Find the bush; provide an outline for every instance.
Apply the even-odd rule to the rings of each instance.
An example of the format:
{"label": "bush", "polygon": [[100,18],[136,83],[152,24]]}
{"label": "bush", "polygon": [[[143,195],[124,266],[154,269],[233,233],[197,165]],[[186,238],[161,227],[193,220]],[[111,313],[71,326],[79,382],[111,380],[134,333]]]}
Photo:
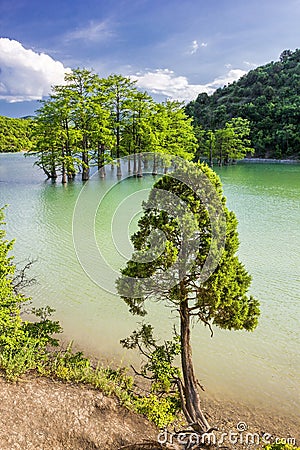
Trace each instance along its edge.
{"label": "bush", "polygon": [[282,442],[280,443],[276,443],[268,445],[267,445],[263,448],[266,450],[300,450],[300,447],[296,447],[292,445]]}
{"label": "bush", "polygon": [[135,401],[135,408],[137,412],[145,415],[148,419],[156,424],[160,428],[164,428],[173,422],[176,418],[180,405],[179,397],[176,395],[170,395],[166,397],[161,397],[161,398],[154,394],[151,394],[147,397],[141,397]]}

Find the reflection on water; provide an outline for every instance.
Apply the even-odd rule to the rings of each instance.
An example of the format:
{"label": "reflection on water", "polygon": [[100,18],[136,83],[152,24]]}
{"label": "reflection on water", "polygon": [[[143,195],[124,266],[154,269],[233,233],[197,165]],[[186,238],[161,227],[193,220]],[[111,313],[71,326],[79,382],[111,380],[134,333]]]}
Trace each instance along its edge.
{"label": "reflection on water", "polygon": [[[207,329],[196,324],[193,331],[194,341],[194,356],[198,374],[207,391],[251,402],[256,401],[268,407],[273,406],[283,411],[292,411],[299,413],[300,358],[299,354],[300,266],[300,165],[242,164],[237,166],[217,169],[223,182],[229,208],[235,211],[239,219],[240,247],[240,257],[253,277],[251,293],[261,300],[262,315],[258,329],[253,333],[216,331],[212,340]],[[18,153],[0,156],[0,204],[10,204],[6,212],[8,237],[16,239],[15,250],[16,262],[29,257],[37,260],[31,275],[38,279],[38,284],[29,289],[35,305],[49,304],[54,307],[68,337],[74,338],[77,343],[92,353],[126,359],[131,356],[119,346],[119,340],[129,334],[136,324],[136,318],[131,317],[126,306],[121,300],[101,289],[89,279],[79,264],[74,250],[72,236],[72,219],[75,203],[82,186],[80,181],[64,186],[44,181],[44,175],[36,168],[32,167],[32,158],[25,158]],[[146,199],[148,190],[153,183],[153,178],[149,176],[142,179],[131,178],[121,182],[111,190],[95,216],[95,238],[108,261],[116,267],[123,265],[130,249],[130,241],[119,254],[116,250],[110,232],[111,220],[116,208],[124,199],[139,190],[140,194],[131,196],[130,208],[135,201],[138,212],[141,197]],[[153,323],[162,337],[166,337],[173,324],[172,312],[156,303],[151,305],[148,319]],[[101,181],[96,175],[87,186],[91,200],[100,195],[104,183],[112,183],[115,174],[108,171],[107,179]],[[130,234],[136,225],[137,216],[129,226],[121,221],[122,209],[114,225],[116,234]]]}

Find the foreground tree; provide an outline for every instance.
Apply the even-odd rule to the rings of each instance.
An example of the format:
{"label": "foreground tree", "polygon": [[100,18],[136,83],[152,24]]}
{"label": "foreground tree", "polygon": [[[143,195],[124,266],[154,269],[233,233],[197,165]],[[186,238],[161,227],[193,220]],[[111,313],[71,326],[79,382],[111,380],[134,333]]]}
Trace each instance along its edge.
{"label": "foreground tree", "polygon": [[[259,314],[259,302],[247,294],[251,279],[245,268],[236,255],[238,248],[237,218],[226,207],[220,180],[216,174],[204,164],[185,163],[180,165],[171,175],[166,175],[156,183],[143,207],[145,212],[139,222],[139,230],[131,237],[135,250],[131,260],[127,264],[117,282],[118,292],[127,304],[131,313],[143,316],[147,313],[145,303],[147,299],[155,299],[166,303],[178,312],[180,328],[181,366],[182,376],[174,379],[180,393],[182,409],[189,425],[199,434],[207,432],[210,426],[201,408],[198,384],[193,366],[191,340],[191,323],[194,318],[211,329],[215,325],[223,329],[252,331],[256,326]],[[147,345],[144,332],[134,333],[137,348]],[[152,336],[149,336],[148,349],[153,343]]]}

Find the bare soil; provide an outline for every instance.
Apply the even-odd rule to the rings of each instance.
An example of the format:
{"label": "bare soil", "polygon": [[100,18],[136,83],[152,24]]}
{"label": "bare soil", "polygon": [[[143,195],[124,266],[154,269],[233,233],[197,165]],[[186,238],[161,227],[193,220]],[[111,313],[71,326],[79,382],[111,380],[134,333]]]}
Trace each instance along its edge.
{"label": "bare soil", "polygon": [[[104,396],[100,391],[87,386],[78,385],[32,376],[28,376],[16,383],[9,383],[0,377],[0,450],[87,450],[148,449],[152,450],[162,448],[159,444],[155,445],[159,431],[143,417],[132,412],[119,405],[116,399]],[[224,404],[205,398],[203,404],[204,410],[210,418],[210,423],[218,427],[217,438],[221,439],[222,433],[228,433],[223,442],[219,441],[219,448],[258,448],[258,445],[249,445],[249,439],[246,443],[246,433],[254,433],[287,439],[294,438],[300,445],[300,419],[296,417],[285,417],[276,415],[260,410],[248,409],[244,406],[228,403]],[[243,432],[241,423],[247,424],[247,431]],[[238,436],[238,443],[233,442]],[[229,436],[230,431],[236,434]],[[240,431],[236,430],[239,423]]]}

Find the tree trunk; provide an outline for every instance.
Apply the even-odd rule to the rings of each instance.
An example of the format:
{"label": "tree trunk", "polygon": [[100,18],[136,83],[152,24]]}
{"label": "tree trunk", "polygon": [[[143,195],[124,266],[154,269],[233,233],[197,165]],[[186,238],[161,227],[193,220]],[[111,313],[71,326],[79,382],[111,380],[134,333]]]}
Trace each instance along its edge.
{"label": "tree trunk", "polygon": [[103,164],[102,157],[102,152],[101,145],[98,141],[97,152],[97,164],[98,170],[99,172]]}
{"label": "tree trunk", "polygon": [[83,138],[83,142],[82,161],[82,181],[87,181],[89,178],[89,166],[88,149],[88,145],[87,138],[85,135]]}
{"label": "tree trunk", "polygon": [[63,161],[62,166],[62,183],[65,184],[67,183],[67,175],[65,167],[65,163]]}
{"label": "tree trunk", "polygon": [[220,153],[219,166],[222,167],[223,160],[223,156],[222,152],[223,152],[222,146],[222,142],[220,148]]}
{"label": "tree trunk", "polygon": [[53,180],[55,180],[57,177],[55,162],[55,153],[52,147],[51,152],[51,164],[50,162],[51,167],[50,174],[49,172],[44,166],[44,165],[42,166],[44,171],[48,178],[50,178]]}
{"label": "tree trunk", "polygon": [[134,150],[134,154],[133,167],[133,175],[136,175],[137,174],[137,170],[136,157],[136,150]]}
{"label": "tree trunk", "polygon": [[121,115],[120,106],[120,99],[118,94],[117,98],[117,102],[116,119],[117,123],[116,136],[116,147],[117,167],[117,176],[119,179],[122,175],[120,161],[120,138],[121,140],[120,133],[120,119]]}
{"label": "tree trunk", "polygon": [[129,153],[128,158],[128,174],[132,173],[131,172],[131,158]]}
{"label": "tree trunk", "polygon": [[138,166],[137,177],[141,178],[142,176],[143,178],[142,167],[142,156],[140,152],[138,155]]}
{"label": "tree trunk", "polygon": [[101,178],[104,178],[105,176],[104,158],[104,144],[98,144],[98,162],[97,160],[98,166],[98,170]]}
{"label": "tree trunk", "polygon": [[82,163],[83,161],[82,168],[82,181],[87,181],[89,178],[89,168],[88,153],[87,151],[83,151],[82,154]]}
{"label": "tree trunk", "polygon": [[122,174],[121,167],[121,162],[119,157],[117,160],[117,177],[120,178],[121,178]]}
{"label": "tree trunk", "polygon": [[157,175],[157,158],[155,153],[154,152],[153,164],[152,175]]}
{"label": "tree trunk", "polygon": [[144,163],[144,167],[145,173],[148,169],[148,156],[149,155],[145,154],[143,159]]}
{"label": "tree trunk", "polygon": [[61,154],[62,160],[62,183],[65,184],[67,183],[67,177],[65,163],[65,150],[63,146],[62,148]]}
{"label": "tree trunk", "polygon": [[182,400],[184,413],[188,422],[196,432],[202,434],[207,432],[210,428],[210,427],[201,409],[200,402],[200,398],[197,386],[197,380],[195,376],[192,358],[192,351],[190,339],[190,312],[189,312],[187,300],[182,300],[180,307],[180,316],[181,338],[181,360],[184,386],[182,386],[184,397]]}

